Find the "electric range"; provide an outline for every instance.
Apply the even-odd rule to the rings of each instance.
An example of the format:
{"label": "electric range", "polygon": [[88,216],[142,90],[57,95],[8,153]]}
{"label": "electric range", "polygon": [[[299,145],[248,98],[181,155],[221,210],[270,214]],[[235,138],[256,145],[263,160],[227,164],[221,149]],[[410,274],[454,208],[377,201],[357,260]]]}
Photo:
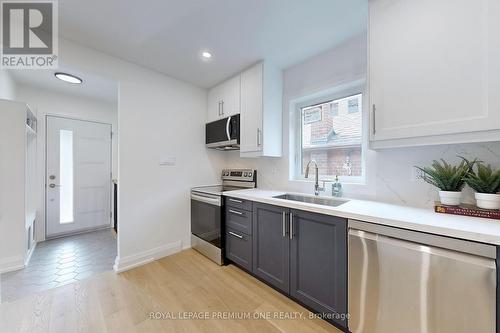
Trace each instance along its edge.
{"label": "electric range", "polygon": [[223,169],[221,175],[222,184],[218,185],[204,186],[196,187],[191,189],[191,244],[193,248],[221,266],[224,262],[224,240],[222,235],[224,234],[224,201],[222,197],[222,193],[227,191],[256,188],[257,184],[257,171],[250,169]]}

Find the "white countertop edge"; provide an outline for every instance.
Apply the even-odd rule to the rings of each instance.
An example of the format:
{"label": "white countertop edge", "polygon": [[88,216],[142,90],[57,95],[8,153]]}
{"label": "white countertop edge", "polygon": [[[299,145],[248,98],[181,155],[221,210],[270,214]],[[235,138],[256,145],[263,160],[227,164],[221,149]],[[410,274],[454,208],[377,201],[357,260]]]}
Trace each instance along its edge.
{"label": "white countertop edge", "polygon": [[500,245],[500,221],[496,220],[437,213],[429,209],[418,208],[378,202],[343,198],[350,201],[337,207],[333,207],[274,198],[272,197],[288,193],[304,195],[308,194],[291,192],[254,189],[241,190],[224,192],[222,195],[256,202],[312,212],[384,225],[467,240],[496,245]]}

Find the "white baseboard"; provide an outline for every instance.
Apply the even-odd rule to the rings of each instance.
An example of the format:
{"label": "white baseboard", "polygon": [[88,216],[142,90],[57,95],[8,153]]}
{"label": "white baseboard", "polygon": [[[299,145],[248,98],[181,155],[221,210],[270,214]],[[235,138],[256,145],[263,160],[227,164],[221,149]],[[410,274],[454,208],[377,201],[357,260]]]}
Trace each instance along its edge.
{"label": "white baseboard", "polygon": [[117,255],[113,268],[115,272],[119,273],[138,267],[159,259],[163,257],[171,255],[181,251],[183,249],[181,240],[145,251],[136,254],[121,258]]}
{"label": "white baseboard", "polygon": [[4,258],[5,259],[0,259],[0,273],[5,273],[17,270],[22,269],[25,267],[24,261],[24,257],[21,255],[17,255],[19,256],[15,256]]}

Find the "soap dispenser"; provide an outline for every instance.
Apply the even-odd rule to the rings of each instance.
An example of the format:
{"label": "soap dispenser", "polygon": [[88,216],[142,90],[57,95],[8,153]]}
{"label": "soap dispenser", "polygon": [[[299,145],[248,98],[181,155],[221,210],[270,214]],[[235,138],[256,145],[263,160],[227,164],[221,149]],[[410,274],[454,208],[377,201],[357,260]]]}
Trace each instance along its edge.
{"label": "soap dispenser", "polygon": [[342,197],[343,193],[342,189],[342,185],[339,180],[337,175],[335,179],[335,181],[332,185],[332,196],[337,197]]}

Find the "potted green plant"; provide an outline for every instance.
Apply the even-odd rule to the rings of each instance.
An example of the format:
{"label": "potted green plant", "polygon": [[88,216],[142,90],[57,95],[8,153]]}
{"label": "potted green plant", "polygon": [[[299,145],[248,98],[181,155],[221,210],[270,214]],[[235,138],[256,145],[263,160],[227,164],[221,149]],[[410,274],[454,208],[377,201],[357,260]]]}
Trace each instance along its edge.
{"label": "potted green plant", "polygon": [[448,163],[442,158],[440,162],[435,159],[430,167],[417,167],[422,173],[421,178],[426,182],[440,189],[439,194],[440,200],[442,204],[456,206],[461,203],[461,196],[462,190],[465,185],[465,178],[471,170],[472,166],[475,162],[470,162],[464,158],[462,158],[462,162],[458,165],[453,166]]}
{"label": "potted green plant", "polygon": [[471,171],[466,175],[465,180],[468,185],[474,190],[476,191],[475,196],[478,208],[486,209],[500,209],[500,194],[498,193],[500,190],[500,170],[493,170],[490,165],[486,166],[481,163],[477,163],[477,172]]}

